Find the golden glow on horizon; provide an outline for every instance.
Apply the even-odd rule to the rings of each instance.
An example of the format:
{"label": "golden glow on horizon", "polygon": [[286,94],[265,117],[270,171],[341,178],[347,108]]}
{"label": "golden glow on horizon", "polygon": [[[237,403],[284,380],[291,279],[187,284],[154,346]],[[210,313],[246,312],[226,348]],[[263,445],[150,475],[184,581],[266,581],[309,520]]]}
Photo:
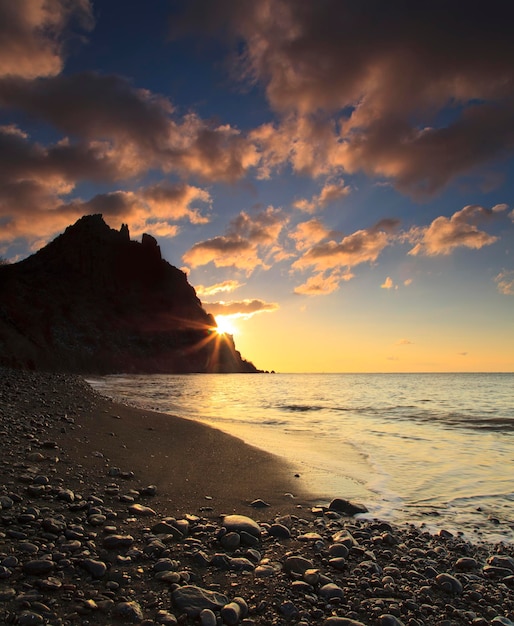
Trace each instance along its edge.
{"label": "golden glow on horizon", "polygon": [[223,315],[219,315],[215,317],[217,325],[216,332],[221,335],[227,334],[232,335],[236,334],[238,330],[234,323],[232,317]]}

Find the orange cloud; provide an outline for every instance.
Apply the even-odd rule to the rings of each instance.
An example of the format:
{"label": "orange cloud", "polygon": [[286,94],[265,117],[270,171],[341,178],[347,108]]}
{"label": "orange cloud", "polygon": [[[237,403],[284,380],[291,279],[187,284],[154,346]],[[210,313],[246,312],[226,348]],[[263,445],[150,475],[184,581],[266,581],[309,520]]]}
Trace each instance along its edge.
{"label": "orange cloud", "polygon": [[496,242],[498,238],[478,229],[475,222],[490,217],[496,213],[505,210],[506,205],[498,205],[489,210],[477,205],[468,205],[448,218],[441,216],[437,218],[427,227],[418,227],[411,230],[408,236],[418,243],[409,251],[410,255],[423,255],[430,256],[450,254],[455,248],[464,247],[478,249]]}
{"label": "orange cloud", "polygon": [[256,247],[248,241],[241,238],[223,236],[219,236],[194,244],[183,256],[183,261],[190,267],[197,267],[208,264],[212,262],[216,267],[232,267],[244,270],[249,274],[255,268],[264,264],[259,257]]}
{"label": "orange cloud", "polygon": [[3,0],[0,5],[0,76],[21,76],[27,78],[56,75],[61,71],[63,63],[63,37],[71,19],[83,29],[88,30],[93,26],[92,7],[89,0],[76,0],[72,2],[65,0]]}
{"label": "orange cloud", "polygon": [[302,211],[313,213],[320,207],[323,208],[329,204],[338,200],[348,195],[351,191],[350,187],[344,185],[344,181],[340,181],[337,183],[326,183],[319,194],[312,197],[311,200],[303,199],[296,200],[293,204],[294,207]]}
{"label": "orange cloud", "polygon": [[397,289],[398,287],[394,285],[393,279],[388,276],[385,280],[384,282],[381,286],[381,288],[389,290],[390,289]]}
{"label": "orange cloud", "polygon": [[253,215],[247,213],[243,211],[231,221],[225,235],[216,237],[197,243],[183,255],[184,262],[192,267],[202,266],[212,262],[217,267],[233,267],[243,270],[250,275],[257,266],[267,268],[266,255],[271,254],[275,259],[282,248],[276,245],[278,237],[289,219],[279,210],[269,207]]}
{"label": "orange cloud", "polygon": [[293,232],[288,235],[296,242],[296,248],[299,250],[303,250],[317,244],[321,241],[335,235],[334,231],[326,229],[320,221],[314,218],[306,222],[299,223]]}
{"label": "orange cloud", "polygon": [[311,296],[322,295],[328,295],[338,289],[341,282],[350,280],[355,276],[350,272],[332,271],[325,275],[323,271],[310,277],[303,284],[298,286],[294,289],[294,293],[300,295],[307,295]]}
{"label": "orange cloud", "polygon": [[222,301],[218,302],[204,303],[205,310],[215,316],[220,315],[247,319],[261,313],[268,313],[276,311],[280,306],[276,303],[268,303],[258,299],[247,299],[240,301],[224,302]]}
{"label": "orange cloud", "polygon": [[345,266],[350,267],[363,263],[376,261],[382,250],[388,246],[393,239],[390,228],[383,225],[378,225],[373,228],[360,230],[343,238],[340,242],[332,241],[317,244],[311,248],[293,264],[293,268],[301,269],[307,267],[314,267],[319,271]]}
{"label": "orange cloud", "polygon": [[199,285],[195,287],[196,292],[199,297],[208,297],[220,293],[227,292],[231,292],[245,285],[237,280],[227,280],[220,283],[218,283],[209,286]]}

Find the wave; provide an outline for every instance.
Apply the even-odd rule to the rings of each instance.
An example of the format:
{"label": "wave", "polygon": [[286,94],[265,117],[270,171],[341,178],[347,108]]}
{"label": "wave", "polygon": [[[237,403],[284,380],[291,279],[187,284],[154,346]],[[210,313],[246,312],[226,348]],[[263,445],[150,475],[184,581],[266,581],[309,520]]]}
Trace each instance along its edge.
{"label": "wave", "polygon": [[296,412],[301,412],[318,411],[324,409],[325,407],[314,405],[290,404],[285,405],[277,405],[276,408],[287,411]]}

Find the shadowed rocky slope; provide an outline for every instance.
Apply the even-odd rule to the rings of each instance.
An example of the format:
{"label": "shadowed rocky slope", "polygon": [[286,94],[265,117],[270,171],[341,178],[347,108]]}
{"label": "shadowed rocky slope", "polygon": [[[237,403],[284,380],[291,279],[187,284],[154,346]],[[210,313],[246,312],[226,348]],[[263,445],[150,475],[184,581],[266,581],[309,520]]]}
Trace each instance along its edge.
{"label": "shadowed rocky slope", "polygon": [[103,220],[101,215],[90,215],[82,218],[37,253],[16,264],[0,266],[0,364],[20,368],[90,373],[138,372],[144,373],[233,372],[253,372],[258,371],[236,351],[231,337],[217,335],[215,331],[215,321],[203,308],[185,274],[162,259],[160,249],[154,237],[143,235],[141,243],[130,240],[128,227],[124,225],[119,231],[111,229]]}

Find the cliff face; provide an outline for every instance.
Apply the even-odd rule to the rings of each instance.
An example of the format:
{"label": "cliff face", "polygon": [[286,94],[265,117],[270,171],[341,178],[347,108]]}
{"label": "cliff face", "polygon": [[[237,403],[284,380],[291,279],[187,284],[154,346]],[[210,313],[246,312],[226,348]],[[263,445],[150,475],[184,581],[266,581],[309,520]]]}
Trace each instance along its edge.
{"label": "cliff face", "polygon": [[258,371],[236,351],[232,338],[216,334],[214,318],[206,313],[184,273],[162,259],[160,249],[153,237],[144,234],[141,242],[131,241],[128,229],[125,225],[118,231],[111,229],[103,220],[101,215],[90,215],[82,218],[36,254],[16,264],[0,266],[0,364],[12,367],[90,373],[138,372],[142,373],[237,372],[253,372]]}

